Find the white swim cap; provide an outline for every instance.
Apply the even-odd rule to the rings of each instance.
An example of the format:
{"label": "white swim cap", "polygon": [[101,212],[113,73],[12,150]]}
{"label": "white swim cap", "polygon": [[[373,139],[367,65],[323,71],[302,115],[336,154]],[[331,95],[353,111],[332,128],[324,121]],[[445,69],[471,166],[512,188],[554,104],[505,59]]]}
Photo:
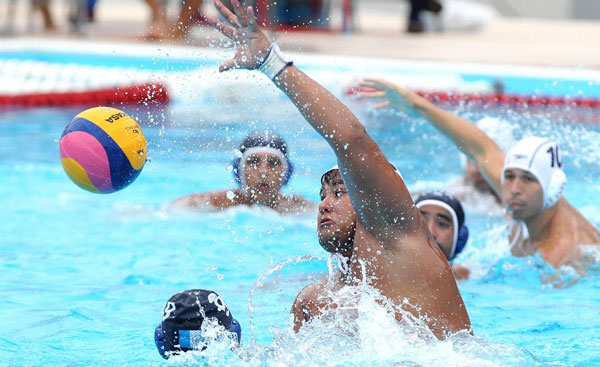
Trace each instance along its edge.
{"label": "white swim cap", "polygon": [[504,181],[504,172],[508,169],[514,168],[524,170],[534,175],[539,182],[543,190],[544,199],[542,211],[554,205],[558,201],[561,196],[567,180],[562,168],[562,156],[556,143],[548,139],[537,137],[527,137],[519,141],[506,155],[501,178],[502,184]]}

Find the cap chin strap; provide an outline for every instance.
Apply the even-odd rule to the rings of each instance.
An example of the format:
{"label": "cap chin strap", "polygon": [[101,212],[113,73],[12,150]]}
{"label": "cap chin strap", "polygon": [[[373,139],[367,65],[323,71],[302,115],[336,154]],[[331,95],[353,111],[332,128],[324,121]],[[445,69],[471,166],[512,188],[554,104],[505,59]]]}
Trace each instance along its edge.
{"label": "cap chin strap", "polygon": [[284,171],[284,178],[286,175],[290,168],[287,159],[283,153],[278,149],[267,146],[261,147],[253,147],[248,149],[243,153],[240,161],[239,170],[239,175],[241,186],[241,191],[244,196],[247,196],[248,192],[248,187],[246,183],[244,172],[246,165],[246,161],[248,157],[252,154],[260,153],[264,153],[277,156],[281,163],[283,167]]}
{"label": "cap chin strap", "polygon": [[450,255],[447,259],[453,259],[456,249],[457,242],[459,229],[458,220],[455,210],[443,201],[430,199],[428,200],[423,200],[416,204],[417,209],[423,206],[430,205],[439,207],[444,209],[450,213],[452,217],[453,225],[453,241]]}
{"label": "cap chin strap", "polygon": [[335,261],[338,268],[341,273],[345,275],[349,273],[349,264],[348,266],[349,259],[339,253],[330,253],[327,262],[328,271],[329,275],[329,282],[333,281],[335,274],[333,267],[333,262]]}

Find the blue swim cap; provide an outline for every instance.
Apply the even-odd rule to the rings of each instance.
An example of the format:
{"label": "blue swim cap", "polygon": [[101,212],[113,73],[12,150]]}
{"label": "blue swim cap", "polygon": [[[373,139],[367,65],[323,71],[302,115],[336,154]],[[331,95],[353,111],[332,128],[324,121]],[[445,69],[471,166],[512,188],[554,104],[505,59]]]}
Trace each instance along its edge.
{"label": "blue swim cap", "polygon": [[453,246],[448,261],[452,261],[464,248],[468,239],[469,234],[468,227],[464,224],[465,218],[464,211],[460,201],[450,194],[444,191],[429,191],[419,195],[415,202],[416,207],[419,208],[426,205],[434,205],[443,208],[452,214],[454,227],[455,228],[459,229],[454,231]]}
{"label": "blue swim cap", "polygon": [[170,354],[175,354],[191,350],[204,350],[206,347],[201,329],[204,319],[209,318],[216,320],[219,325],[226,327],[229,332],[234,333],[239,344],[241,340],[241,326],[232,316],[225,302],[213,291],[198,289],[192,289],[177,294],[171,297],[164,308],[163,321],[155,328],[154,337],[157,350],[163,358],[168,359]]}
{"label": "blue swim cap", "polygon": [[[239,150],[243,155],[256,148],[263,148],[281,157],[287,167],[283,180],[283,184],[286,185],[289,181],[293,172],[293,166],[289,158],[287,145],[281,136],[268,130],[262,131],[254,131],[248,134],[244,140],[240,143]],[[242,184],[241,173],[241,157],[236,157],[232,162],[234,178],[238,183]]]}

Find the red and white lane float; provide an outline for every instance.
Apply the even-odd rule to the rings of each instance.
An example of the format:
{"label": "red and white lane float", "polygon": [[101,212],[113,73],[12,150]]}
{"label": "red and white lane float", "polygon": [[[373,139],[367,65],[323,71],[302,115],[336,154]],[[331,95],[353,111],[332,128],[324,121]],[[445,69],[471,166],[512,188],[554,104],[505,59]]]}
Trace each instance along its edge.
{"label": "red and white lane float", "polygon": [[150,73],[130,68],[121,68],[52,63],[27,60],[9,60],[0,60],[0,107],[23,107],[86,106],[136,104],[150,105],[163,104],[170,102],[170,97],[165,83],[154,81],[155,76]]}
{"label": "red and white lane float", "polygon": [[86,91],[74,92],[57,92],[35,93],[12,95],[0,95],[0,106],[25,107],[73,106],[92,105],[143,104],[164,104],[169,102],[169,97],[166,86],[159,83],[148,83],[143,84],[119,87],[96,89]]}
{"label": "red and white lane float", "polygon": [[[482,94],[459,92],[461,91],[452,92],[434,91],[412,90],[417,94],[435,103],[484,105],[489,106],[537,107],[551,106],[556,107],[600,108],[600,98],[595,98],[564,97],[531,95],[522,95],[503,93],[480,93]],[[356,86],[346,89],[346,95],[360,95],[361,92],[369,92],[377,90],[369,87]]]}

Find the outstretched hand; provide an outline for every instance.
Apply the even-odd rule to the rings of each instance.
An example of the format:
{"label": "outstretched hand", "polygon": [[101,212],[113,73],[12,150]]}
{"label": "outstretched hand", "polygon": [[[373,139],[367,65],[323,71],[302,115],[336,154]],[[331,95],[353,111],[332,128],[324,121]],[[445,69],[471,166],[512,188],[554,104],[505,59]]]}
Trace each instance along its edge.
{"label": "outstretched hand", "polygon": [[416,102],[419,96],[405,88],[381,79],[367,78],[360,82],[360,86],[377,89],[377,91],[367,92],[361,92],[361,95],[367,98],[380,99],[385,100],[373,107],[377,109],[390,108],[395,108],[409,114],[417,114],[414,108]]}
{"label": "outstretched hand", "polygon": [[233,13],[218,0],[213,0],[215,6],[219,12],[227,21],[230,25],[224,23],[213,17],[207,16],[208,22],[225,36],[233,41],[236,47],[236,53],[233,58],[225,61],[219,67],[220,72],[236,68],[247,69],[255,69],[260,66],[267,56],[272,44],[258,26],[253,10],[250,5],[245,11],[238,0],[231,0],[235,14]]}

